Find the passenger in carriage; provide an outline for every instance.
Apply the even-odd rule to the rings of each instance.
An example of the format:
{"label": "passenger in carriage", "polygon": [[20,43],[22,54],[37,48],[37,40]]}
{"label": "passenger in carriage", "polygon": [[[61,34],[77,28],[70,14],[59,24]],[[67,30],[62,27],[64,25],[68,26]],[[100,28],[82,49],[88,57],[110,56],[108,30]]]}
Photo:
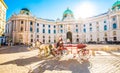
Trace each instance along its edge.
{"label": "passenger in carriage", "polygon": [[58,53],[59,51],[62,56],[63,52],[62,51],[64,47],[63,44],[63,39],[61,38],[60,37],[57,43],[56,47],[58,51]]}

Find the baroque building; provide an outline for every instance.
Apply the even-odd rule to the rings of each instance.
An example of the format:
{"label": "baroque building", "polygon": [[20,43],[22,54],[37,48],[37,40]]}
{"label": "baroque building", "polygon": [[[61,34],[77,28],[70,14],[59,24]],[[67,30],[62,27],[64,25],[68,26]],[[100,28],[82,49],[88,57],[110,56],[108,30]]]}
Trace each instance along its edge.
{"label": "baroque building", "polygon": [[47,19],[37,18],[34,16],[32,16],[31,12],[26,8],[21,9],[20,13],[12,15],[12,17],[7,21],[6,30],[6,34],[5,34],[7,37],[12,39],[13,43],[17,43],[30,44],[33,42],[38,41],[40,41],[44,43],[56,43],[59,37],[62,37],[65,43],[66,43],[68,39],[69,39],[71,43],[83,43],[94,42],[98,43],[105,42],[116,42],[120,41],[120,1],[116,1],[111,8],[105,13],[95,16],[84,19],[80,19],[76,20],[72,11],[68,8],[64,11],[63,16],[64,17],[60,20],[61,19],[53,20]]}
{"label": "baroque building", "polygon": [[6,14],[7,6],[4,2],[3,0],[0,0],[0,36],[2,36],[3,35],[6,23]]}
{"label": "baroque building", "polygon": [[6,15],[7,5],[5,4],[3,0],[0,0],[0,45],[5,43],[5,37],[3,36],[5,31],[6,19]]}

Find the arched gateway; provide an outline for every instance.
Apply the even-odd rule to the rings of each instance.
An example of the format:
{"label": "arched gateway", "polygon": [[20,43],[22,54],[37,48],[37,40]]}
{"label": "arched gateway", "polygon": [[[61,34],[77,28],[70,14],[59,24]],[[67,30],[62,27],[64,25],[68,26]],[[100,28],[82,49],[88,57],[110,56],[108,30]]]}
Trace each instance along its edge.
{"label": "arched gateway", "polygon": [[72,44],[72,34],[69,30],[69,32],[67,32],[67,39],[69,39]]}

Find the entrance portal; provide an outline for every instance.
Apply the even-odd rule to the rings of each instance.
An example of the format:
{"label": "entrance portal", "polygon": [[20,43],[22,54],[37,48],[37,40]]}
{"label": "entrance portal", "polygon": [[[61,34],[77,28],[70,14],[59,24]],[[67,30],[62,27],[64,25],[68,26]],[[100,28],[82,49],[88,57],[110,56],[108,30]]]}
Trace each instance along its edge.
{"label": "entrance portal", "polygon": [[71,32],[67,32],[67,39],[69,39],[72,44],[72,33]]}

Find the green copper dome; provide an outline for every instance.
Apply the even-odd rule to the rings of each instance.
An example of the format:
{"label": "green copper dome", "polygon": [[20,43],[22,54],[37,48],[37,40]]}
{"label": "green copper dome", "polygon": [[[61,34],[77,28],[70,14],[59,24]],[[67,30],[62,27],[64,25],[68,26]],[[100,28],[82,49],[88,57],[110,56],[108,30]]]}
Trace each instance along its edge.
{"label": "green copper dome", "polygon": [[63,19],[67,17],[68,16],[72,17],[73,19],[74,15],[73,17],[73,12],[68,8],[64,11],[63,15]]}
{"label": "green copper dome", "polygon": [[29,11],[29,9],[25,8],[20,9],[26,11],[30,12]]}
{"label": "green copper dome", "polygon": [[114,10],[116,6],[117,7],[120,9],[120,1],[119,0],[115,2],[112,7],[113,11]]}
{"label": "green copper dome", "polygon": [[30,15],[28,14],[30,14],[30,10],[26,8],[22,8],[20,12],[22,14]]}
{"label": "green copper dome", "polygon": [[73,13],[68,7],[67,10],[64,11],[63,15],[70,14],[74,15],[73,14]]}

